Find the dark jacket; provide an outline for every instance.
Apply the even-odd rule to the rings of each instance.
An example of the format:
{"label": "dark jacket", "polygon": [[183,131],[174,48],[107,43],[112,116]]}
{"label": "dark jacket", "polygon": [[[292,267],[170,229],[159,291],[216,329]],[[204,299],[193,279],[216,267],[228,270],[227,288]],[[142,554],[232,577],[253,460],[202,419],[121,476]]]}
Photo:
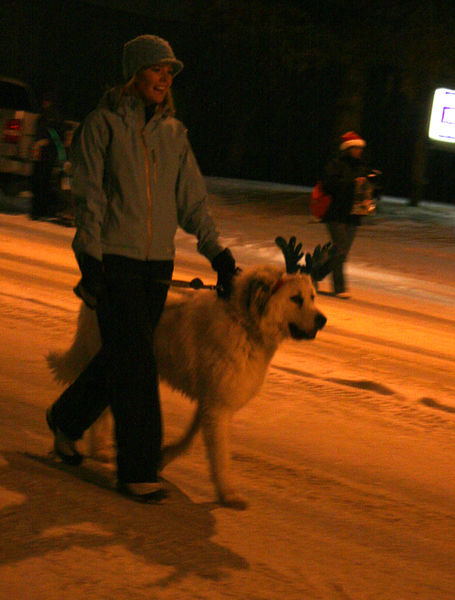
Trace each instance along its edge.
{"label": "dark jacket", "polygon": [[353,206],[355,193],[355,179],[358,177],[366,177],[369,171],[365,163],[361,160],[355,158],[346,152],[342,152],[334,159],[328,163],[322,181],[323,187],[326,192],[332,196],[332,202],[326,214],[323,219],[324,222],[333,222],[333,221],[346,223],[359,224],[360,220],[359,216],[350,214]]}

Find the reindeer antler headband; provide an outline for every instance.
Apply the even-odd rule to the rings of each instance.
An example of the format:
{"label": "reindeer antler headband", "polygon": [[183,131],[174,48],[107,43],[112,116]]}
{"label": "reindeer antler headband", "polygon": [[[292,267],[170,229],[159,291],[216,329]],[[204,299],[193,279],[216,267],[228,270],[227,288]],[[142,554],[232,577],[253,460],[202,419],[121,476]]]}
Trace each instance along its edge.
{"label": "reindeer antler headband", "polygon": [[[279,236],[274,241],[282,251],[285,259],[286,269],[286,273],[293,274],[298,272],[310,274],[314,281],[321,281],[332,269],[332,260],[337,251],[336,247],[329,242],[323,246],[319,245],[315,247],[313,254],[309,253],[304,254],[301,243],[296,244],[296,237],[292,236],[287,243],[283,237]],[[305,255],[305,264],[300,266],[299,261]]]}

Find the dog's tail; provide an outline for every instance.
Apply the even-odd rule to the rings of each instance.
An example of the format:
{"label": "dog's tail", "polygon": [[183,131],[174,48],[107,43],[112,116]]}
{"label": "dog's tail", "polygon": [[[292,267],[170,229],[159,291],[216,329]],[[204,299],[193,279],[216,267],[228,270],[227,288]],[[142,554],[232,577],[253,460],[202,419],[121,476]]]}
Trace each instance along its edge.
{"label": "dog's tail", "polygon": [[85,368],[97,352],[100,346],[100,336],[95,311],[89,309],[83,304],[81,304],[78,320],[77,329],[73,342],[70,348],[65,351],[50,351],[46,357],[46,361],[56,380],[61,383],[68,384],[72,383]]}
{"label": "dog's tail", "polygon": [[71,384],[83,370],[84,366],[83,364],[78,365],[75,359],[76,357],[72,351],[74,347],[72,347],[67,351],[50,351],[46,356],[46,360],[49,368],[52,372],[54,377],[57,382],[65,384]]}

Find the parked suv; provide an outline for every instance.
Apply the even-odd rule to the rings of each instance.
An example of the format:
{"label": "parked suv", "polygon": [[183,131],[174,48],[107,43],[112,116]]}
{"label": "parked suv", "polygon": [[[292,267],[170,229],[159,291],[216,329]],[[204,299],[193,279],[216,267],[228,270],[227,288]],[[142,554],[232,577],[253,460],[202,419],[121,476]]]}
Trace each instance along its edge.
{"label": "parked suv", "polygon": [[32,159],[32,150],[34,142],[36,123],[39,114],[36,98],[31,88],[24,82],[10,78],[0,77],[0,174],[2,181],[11,184],[13,180],[25,179],[31,175],[33,166]]}

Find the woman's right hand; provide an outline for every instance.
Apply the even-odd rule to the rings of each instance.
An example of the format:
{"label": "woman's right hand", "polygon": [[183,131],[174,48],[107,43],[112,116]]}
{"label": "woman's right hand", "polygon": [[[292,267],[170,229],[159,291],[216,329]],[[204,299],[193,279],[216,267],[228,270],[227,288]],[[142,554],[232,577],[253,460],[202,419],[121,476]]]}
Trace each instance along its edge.
{"label": "woman's right hand", "polygon": [[87,306],[93,310],[96,306],[99,298],[103,292],[105,286],[103,265],[101,261],[83,252],[78,258],[79,265],[82,276],[82,278],[74,289],[75,294],[84,301]]}

